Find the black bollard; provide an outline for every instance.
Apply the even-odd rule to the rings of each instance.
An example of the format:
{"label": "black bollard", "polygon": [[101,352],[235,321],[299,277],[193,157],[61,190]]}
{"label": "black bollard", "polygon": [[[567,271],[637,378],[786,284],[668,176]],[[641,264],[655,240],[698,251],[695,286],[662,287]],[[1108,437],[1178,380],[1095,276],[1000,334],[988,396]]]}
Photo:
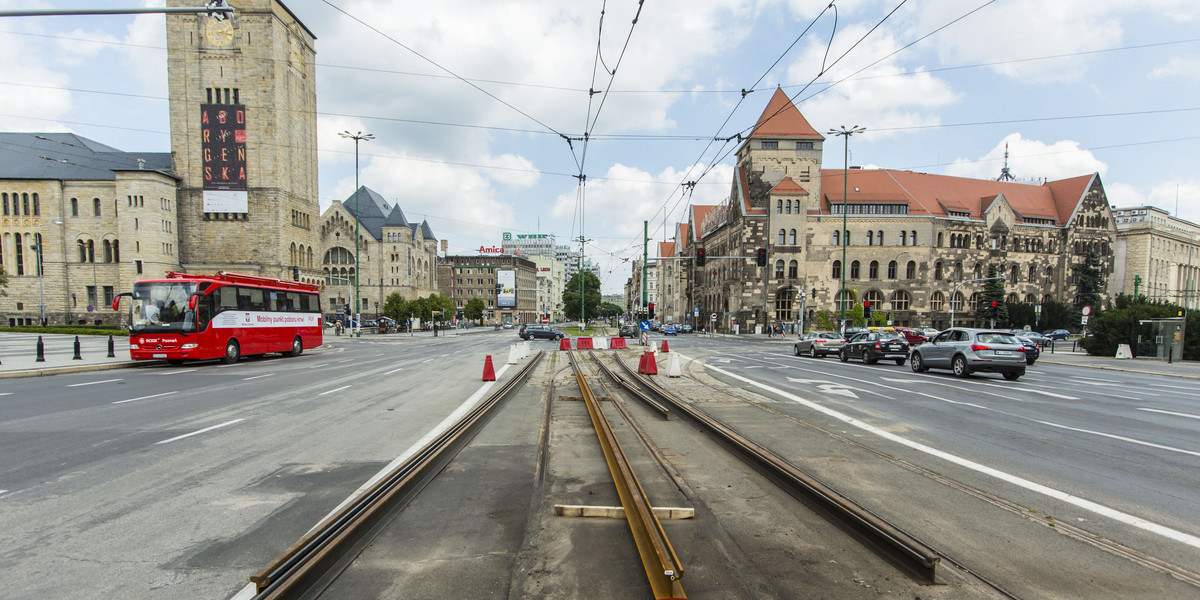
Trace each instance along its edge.
{"label": "black bollard", "polygon": [[74,353],[73,360],[82,360],[81,352],[81,348],[80,341],[77,335],[74,342]]}
{"label": "black bollard", "polygon": [[107,357],[115,357],[114,339],[111,333],[108,340],[108,352]]}
{"label": "black bollard", "polygon": [[45,362],[44,353],[44,345],[42,337],[43,336],[39,336],[36,347],[36,362]]}

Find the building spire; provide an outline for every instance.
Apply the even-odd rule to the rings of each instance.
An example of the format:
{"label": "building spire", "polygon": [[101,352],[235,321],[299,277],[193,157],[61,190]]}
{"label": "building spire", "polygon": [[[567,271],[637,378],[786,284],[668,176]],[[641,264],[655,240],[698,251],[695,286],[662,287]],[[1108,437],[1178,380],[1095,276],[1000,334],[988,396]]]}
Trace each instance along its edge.
{"label": "building spire", "polygon": [[1008,158],[1009,154],[1008,149],[1008,143],[1006,142],[1004,157],[1004,164],[1000,175],[997,179],[997,181],[1015,181],[1015,177],[1012,174],[1008,165]]}

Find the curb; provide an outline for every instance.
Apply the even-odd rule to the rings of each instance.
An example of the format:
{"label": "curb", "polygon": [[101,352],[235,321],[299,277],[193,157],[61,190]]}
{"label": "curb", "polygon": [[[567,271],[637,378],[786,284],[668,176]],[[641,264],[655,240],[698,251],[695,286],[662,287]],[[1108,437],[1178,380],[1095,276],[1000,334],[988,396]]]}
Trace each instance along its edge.
{"label": "curb", "polygon": [[36,377],[86,372],[111,370],[143,366],[147,363],[131,362],[123,362],[119,363],[111,363],[54,367],[42,367],[30,369],[7,371],[0,371],[0,379]]}

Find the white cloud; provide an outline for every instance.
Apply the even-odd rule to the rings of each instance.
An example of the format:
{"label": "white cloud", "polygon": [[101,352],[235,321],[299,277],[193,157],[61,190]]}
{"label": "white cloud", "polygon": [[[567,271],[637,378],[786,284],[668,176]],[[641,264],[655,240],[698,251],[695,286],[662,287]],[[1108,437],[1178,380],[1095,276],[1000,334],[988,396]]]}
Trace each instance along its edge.
{"label": "white cloud", "polygon": [[1200,81],[1200,58],[1183,57],[1175,56],[1169,59],[1166,63],[1154,69],[1150,72],[1149,77],[1153,79],[1173,77],[1179,77],[1196,80]]}
{"label": "white cloud", "polygon": [[1004,164],[1004,155],[1007,147],[1009,171],[1019,180],[1056,180],[1094,173],[1099,173],[1103,177],[1109,167],[1093,155],[1091,151],[1081,149],[1077,141],[1063,140],[1047,144],[1041,141],[1024,139],[1018,132],[1007,136],[983,156],[976,159],[956,159],[946,170],[947,175],[984,179],[994,179],[998,177]]}
{"label": "white cloud", "polygon": [[1200,224],[1200,180],[1193,178],[1179,178],[1161,182],[1146,189],[1123,183],[1105,184],[1105,190],[1110,203],[1115,206],[1124,208],[1140,206],[1155,206],[1183,219]]}

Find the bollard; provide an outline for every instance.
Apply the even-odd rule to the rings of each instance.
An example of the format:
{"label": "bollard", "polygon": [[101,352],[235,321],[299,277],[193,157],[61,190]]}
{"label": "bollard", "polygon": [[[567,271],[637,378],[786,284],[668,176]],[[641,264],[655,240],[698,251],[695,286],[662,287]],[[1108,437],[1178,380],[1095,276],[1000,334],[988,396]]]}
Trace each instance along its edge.
{"label": "bollard", "polygon": [[115,357],[115,353],[114,340],[111,333],[108,340],[108,352],[107,357]]}
{"label": "bollard", "polygon": [[39,335],[36,348],[36,362],[45,362],[44,353],[44,345],[43,341],[42,336]]}
{"label": "bollard", "polygon": [[79,337],[75,335],[74,348],[74,353],[73,360],[82,360],[81,351],[81,347]]}

